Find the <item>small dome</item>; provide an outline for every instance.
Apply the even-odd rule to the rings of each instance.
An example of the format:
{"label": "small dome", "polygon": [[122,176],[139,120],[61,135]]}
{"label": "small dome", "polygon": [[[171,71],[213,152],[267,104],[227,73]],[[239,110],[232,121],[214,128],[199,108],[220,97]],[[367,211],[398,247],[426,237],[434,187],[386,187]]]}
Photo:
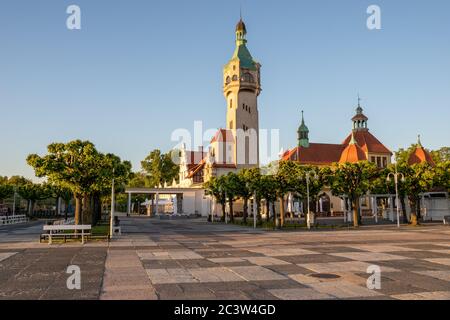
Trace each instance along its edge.
{"label": "small dome", "polygon": [[367,160],[366,156],[364,152],[358,145],[354,144],[349,144],[344,150],[341,155],[340,161],[338,162],[343,163],[356,163],[358,162]]}
{"label": "small dome", "polygon": [[427,163],[432,166],[435,166],[435,162],[433,160],[430,154],[426,149],[419,145],[418,145],[414,151],[409,157],[408,160],[408,164],[411,165],[423,163]]}
{"label": "small dome", "polygon": [[355,139],[354,134],[352,134],[352,137],[350,142],[348,146],[342,151],[339,163],[356,163],[358,162],[367,160],[367,159],[366,155],[362,149],[357,143]]}
{"label": "small dome", "polygon": [[240,20],[236,26],[236,32],[241,31],[243,31],[245,33],[247,32],[245,24],[241,18]]}

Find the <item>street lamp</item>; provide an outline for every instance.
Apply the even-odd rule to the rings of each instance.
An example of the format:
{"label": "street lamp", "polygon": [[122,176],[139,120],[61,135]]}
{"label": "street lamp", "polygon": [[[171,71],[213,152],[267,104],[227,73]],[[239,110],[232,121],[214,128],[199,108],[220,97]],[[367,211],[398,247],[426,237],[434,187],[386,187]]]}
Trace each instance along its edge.
{"label": "street lamp", "polygon": [[400,219],[399,204],[398,185],[399,180],[398,179],[400,176],[402,182],[405,182],[405,177],[403,173],[398,172],[397,167],[397,162],[395,165],[395,171],[393,174],[392,172],[388,174],[386,179],[388,183],[389,182],[391,181],[391,177],[394,178],[395,185],[396,199],[397,223],[397,227],[400,228]]}
{"label": "street lamp", "polygon": [[310,196],[309,187],[310,183],[311,175],[314,174],[313,178],[316,180],[318,179],[318,176],[315,170],[312,169],[312,170],[306,172],[305,176],[307,187],[307,228],[310,229],[311,227],[311,222],[310,203]]}
{"label": "street lamp", "polygon": [[114,172],[114,167],[112,171],[113,175],[112,179],[111,198],[111,204],[110,223],[110,238],[114,237],[113,236],[113,232],[114,226],[113,228],[114,220],[114,202],[115,190]]}
{"label": "street lamp", "polygon": [[16,201],[17,186],[14,186],[14,195],[13,206],[13,210],[12,214],[14,218],[15,215]]}

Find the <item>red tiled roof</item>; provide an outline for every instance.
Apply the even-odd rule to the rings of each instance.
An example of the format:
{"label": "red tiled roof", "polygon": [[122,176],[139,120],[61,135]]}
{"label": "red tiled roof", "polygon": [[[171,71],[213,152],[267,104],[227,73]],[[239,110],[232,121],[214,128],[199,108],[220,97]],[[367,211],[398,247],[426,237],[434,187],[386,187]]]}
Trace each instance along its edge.
{"label": "red tiled roof", "polygon": [[217,141],[220,142],[233,142],[234,140],[234,138],[231,130],[223,129],[219,129],[212,139],[211,142],[212,143]]}
{"label": "red tiled roof", "polygon": [[[363,130],[359,131],[355,131],[354,136],[357,143],[365,153],[375,153],[388,154],[392,155],[391,151],[384,146],[380,141],[367,130]],[[350,133],[348,137],[344,140],[343,145],[348,145],[351,140],[352,134]]]}
{"label": "red tiled roof", "polygon": [[345,145],[333,144],[310,143],[308,149],[300,146],[288,151],[283,155],[282,160],[289,160],[296,161],[303,164],[325,165],[329,165],[340,160],[341,154],[345,147]]}
{"label": "red tiled roof", "polygon": [[354,144],[349,144],[342,152],[339,162],[342,163],[356,163],[360,161],[364,161],[367,160],[366,154],[364,152],[361,147],[360,148],[358,144],[352,143]]}
{"label": "red tiled roof", "polygon": [[410,165],[423,163],[425,162],[435,167],[435,163],[432,158],[429,152],[422,147],[423,146],[418,146],[413,153],[409,156],[408,160],[408,164]]}

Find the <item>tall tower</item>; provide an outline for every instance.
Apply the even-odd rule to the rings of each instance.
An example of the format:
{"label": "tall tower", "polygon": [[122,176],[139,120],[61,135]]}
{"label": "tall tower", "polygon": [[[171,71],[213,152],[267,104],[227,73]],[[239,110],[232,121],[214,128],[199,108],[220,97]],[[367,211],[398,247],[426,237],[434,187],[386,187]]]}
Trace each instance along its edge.
{"label": "tall tower", "polygon": [[247,41],[246,38],[247,30],[245,24],[241,18],[236,27],[235,33],[236,37],[236,48],[231,59],[225,66],[223,70],[223,90],[227,103],[227,129],[231,131],[235,139],[234,150],[234,161],[238,169],[247,167],[253,167],[259,165],[259,126],[258,105],[257,100],[261,91],[260,74],[260,64],[254,60],[246,46]]}

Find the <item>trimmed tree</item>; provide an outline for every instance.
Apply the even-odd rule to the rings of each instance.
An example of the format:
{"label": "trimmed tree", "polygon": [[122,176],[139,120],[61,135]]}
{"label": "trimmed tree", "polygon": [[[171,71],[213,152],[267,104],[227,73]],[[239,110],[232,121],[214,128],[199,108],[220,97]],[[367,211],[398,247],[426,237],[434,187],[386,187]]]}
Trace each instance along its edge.
{"label": "trimmed tree", "polygon": [[353,213],[353,222],[355,227],[359,226],[361,222],[360,209],[360,205],[359,200],[361,196],[365,195],[370,188],[371,182],[376,179],[376,176],[378,171],[376,165],[366,161],[362,161],[364,162],[339,164],[335,164],[333,170],[334,174],[331,180],[330,178],[332,193],[337,196],[347,196],[350,200]]}

